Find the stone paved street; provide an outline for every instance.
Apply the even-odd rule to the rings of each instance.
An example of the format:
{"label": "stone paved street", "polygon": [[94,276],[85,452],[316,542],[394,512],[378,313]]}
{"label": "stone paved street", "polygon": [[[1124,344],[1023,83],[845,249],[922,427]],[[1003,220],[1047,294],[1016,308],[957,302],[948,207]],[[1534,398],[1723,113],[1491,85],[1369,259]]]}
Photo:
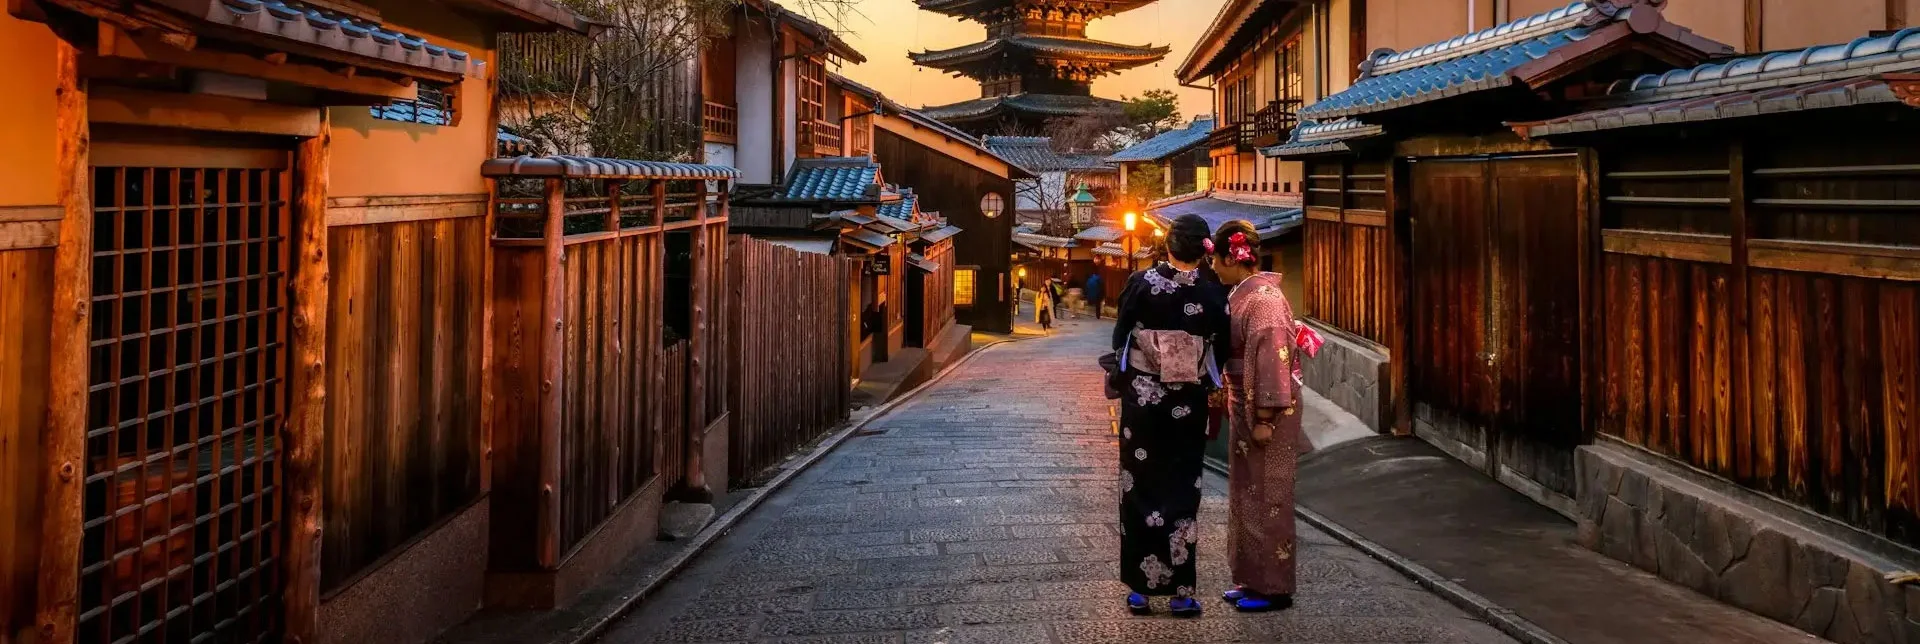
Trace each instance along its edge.
{"label": "stone paved street", "polygon": [[[926,392],[883,416],[768,501],[682,575],[610,631],[605,642],[1023,643],[1028,642],[1511,642],[1504,636],[1358,552],[1302,524],[1301,589],[1295,610],[1262,616],[1239,616],[1213,598],[1202,619],[1135,618],[1124,611],[1117,561],[1115,432],[1094,364],[1109,327],[1092,321],[1070,321],[1053,336],[993,347]],[[1210,596],[1226,585],[1224,480],[1210,475],[1200,554],[1201,581]]]}

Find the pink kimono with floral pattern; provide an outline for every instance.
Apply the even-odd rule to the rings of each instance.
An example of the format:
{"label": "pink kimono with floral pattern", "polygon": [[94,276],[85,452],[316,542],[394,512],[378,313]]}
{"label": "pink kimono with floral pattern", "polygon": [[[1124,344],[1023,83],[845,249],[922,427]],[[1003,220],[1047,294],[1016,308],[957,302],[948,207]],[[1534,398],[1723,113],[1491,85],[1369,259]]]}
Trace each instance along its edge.
{"label": "pink kimono with floral pattern", "polygon": [[[1229,535],[1230,567],[1233,581],[1256,593],[1270,595],[1293,594],[1296,584],[1294,497],[1296,463],[1302,440],[1296,373],[1295,323],[1289,302],[1281,291],[1279,274],[1259,273],[1237,286],[1228,300],[1232,321],[1231,356],[1226,369],[1232,398],[1228,406],[1231,426]],[[1252,438],[1256,408],[1275,409],[1273,439],[1264,447],[1253,442]]]}

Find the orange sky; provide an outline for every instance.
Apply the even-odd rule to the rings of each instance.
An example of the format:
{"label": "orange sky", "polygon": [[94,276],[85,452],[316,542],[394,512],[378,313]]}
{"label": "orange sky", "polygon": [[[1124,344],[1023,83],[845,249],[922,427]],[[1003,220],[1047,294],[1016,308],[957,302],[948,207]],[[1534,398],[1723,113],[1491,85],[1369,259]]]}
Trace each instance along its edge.
{"label": "orange sky", "polygon": [[[856,15],[850,15],[840,22],[845,38],[870,61],[838,70],[844,75],[881,91],[891,98],[909,106],[936,105],[979,97],[979,85],[970,79],[952,77],[935,69],[916,69],[907,57],[908,52],[953,47],[984,39],[984,28],[978,24],[918,10],[913,0],[855,0]],[[1099,79],[1093,87],[1096,95],[1115,99],[1155,88],[1173,89],[1181,93],[1183,118],[1210,111],[1208,91],[1179,87],[1173,73],[1225,0],[1161,0],[1155,4],[1091,23],[1089,37],[1129,44],[1170,46],[1172,51],[1163,62]],[[789,0],[783,3],[796,9],[800,3]]]}

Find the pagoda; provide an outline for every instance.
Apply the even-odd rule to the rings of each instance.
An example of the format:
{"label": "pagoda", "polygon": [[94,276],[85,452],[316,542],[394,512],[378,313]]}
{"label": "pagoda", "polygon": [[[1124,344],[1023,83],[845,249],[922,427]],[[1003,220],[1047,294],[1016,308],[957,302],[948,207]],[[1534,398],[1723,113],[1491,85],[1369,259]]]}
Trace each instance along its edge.
{"label": "pagoda", "polygon": [[1139,46],[1092,40],[1085,35],[1088,22],[1151,4],[1154,0],[915,0],[921,9],[981,23],[986,26],[988,40],[950,49],[910,54],[913,63],[973,79],[981,83],[981,98],[924,109],[929,116],[976,134],[1008,133],[1009,127],[1034,134],[1051,118],[1122,110],[1121,102],[1092,96],[1092,80],[1108,74],[1157,62],[1169,54],[1169,47]]}

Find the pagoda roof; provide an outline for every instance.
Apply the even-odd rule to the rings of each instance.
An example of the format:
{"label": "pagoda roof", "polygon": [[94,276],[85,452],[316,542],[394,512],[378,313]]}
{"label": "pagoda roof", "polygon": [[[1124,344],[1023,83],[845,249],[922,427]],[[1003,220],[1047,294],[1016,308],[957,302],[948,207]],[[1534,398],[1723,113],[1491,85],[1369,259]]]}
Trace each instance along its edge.
{"label": "pagoda roof", "polygon": [[1051,58],[1106,63],[1115,71],[1158,62],[1170,52],[1170,48],[1162,46],[1137,46],[1082,38],[1047,36],[1022,36],[993,39],[949,49],[909,54],[915,64],[940,69],[959,71],[1017,54],[1035,58]]}
{"label": "pagoda roof", "polygon": [[1043,117],[1072,116],[1099,112],[1122,113],[1124,104],[1116,100],[1086,96],[1022,93],[977,99],[941,106],[922,108],[921,113],[947,123],[979,121],[1010,115],[1025,115]]}
{"label": "pagoda roof", "polygon": [[[915,0],[918,7],[923,10],[961,18],[976,18],[1013,8],[1022,4],[1034,4],[1037,0]],[[1152,4],[1156,0],[1055,0],[1054,4],[1071,5],[1089,13],[1089,20],[1118,14]]]}

